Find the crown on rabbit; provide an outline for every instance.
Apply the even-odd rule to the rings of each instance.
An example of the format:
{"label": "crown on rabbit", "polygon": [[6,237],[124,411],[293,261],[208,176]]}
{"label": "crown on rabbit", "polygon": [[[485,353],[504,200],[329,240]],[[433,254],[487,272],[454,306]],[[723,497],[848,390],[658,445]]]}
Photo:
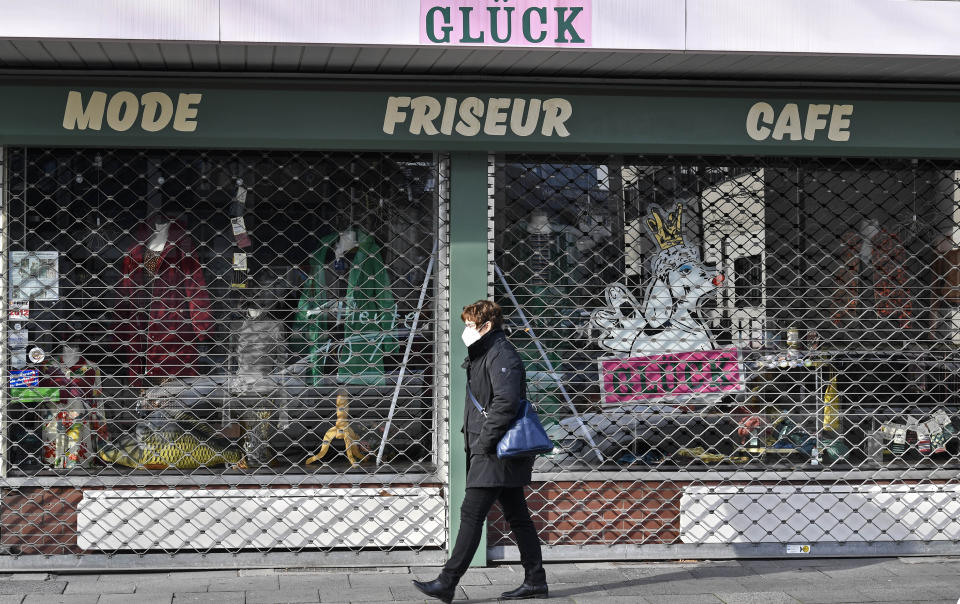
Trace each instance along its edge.
{"label": "crown on rabbit", "polygon": [[678,201],[673,212],[667,213],[665,217],[661,208],[656,205],[651,205],[649,212],[645,219],[645,224],[661,250],[666,250],[684,243],[682,233],[682,220],[683,204]]}

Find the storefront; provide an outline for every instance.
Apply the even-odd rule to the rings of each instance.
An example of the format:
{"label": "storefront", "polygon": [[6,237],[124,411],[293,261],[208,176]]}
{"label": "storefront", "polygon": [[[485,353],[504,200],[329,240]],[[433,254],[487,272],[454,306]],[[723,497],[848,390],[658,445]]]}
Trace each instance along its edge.
{"label": "storefront", "polygon": [[[557,448],[537,462],[531,505],[550,558],[676,558],[955,553],[958,547],[960,390],[960,136],[954,130],[956,94],[774,88],[402,83],[227,82],[33,79],[0,87],[4,282],[3,494],[0,529],[4,568],[171,566],[431,564],[444,559],[463,486],[460,307],[490,295],[506,309],[508,333],[525,358],[530,392]],[[510,561],[518,556],[499,518],[488,529],[489,558]]]}

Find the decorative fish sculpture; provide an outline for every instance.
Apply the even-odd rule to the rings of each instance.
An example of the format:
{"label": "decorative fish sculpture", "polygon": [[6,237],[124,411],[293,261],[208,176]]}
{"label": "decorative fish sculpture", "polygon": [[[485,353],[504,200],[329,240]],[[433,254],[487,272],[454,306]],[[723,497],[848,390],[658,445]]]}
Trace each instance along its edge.
{"label": "decorative fish sculpture", "polygon": [[99,452],[100,459],[108,463],[114,463],[137,469],[161,470],[170,468],[183,469],[192,469],[229,464],[241,464],[243,459],[243,450],[222,439],[206,437],[202,439],[189,432],[155,431],[144,433],[138,436],[124,436],[114,445],[104,443]]}

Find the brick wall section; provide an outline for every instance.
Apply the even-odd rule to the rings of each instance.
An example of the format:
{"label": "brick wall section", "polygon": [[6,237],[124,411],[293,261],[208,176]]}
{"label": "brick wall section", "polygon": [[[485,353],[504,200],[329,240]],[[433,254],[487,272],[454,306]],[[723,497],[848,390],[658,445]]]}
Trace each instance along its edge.
{"label": "brick wall section", "polygon": [[79,553],[77,542],[77,511],[83,492],[77,488],[24,488],[15,490],[3,489],[0,505],[0,545],[12,554],[64,554]]}
{"label": "brick wall section", "polygon": [[[679,542],[679,523],[680,497],[685,483],[667,482],[559,481],[532,484],[528,493],[528,504],[542,543],[552,545],[669,544]],[[512,544],[508,526],[497,506],[490,515],[488,543],[493,546]]]}

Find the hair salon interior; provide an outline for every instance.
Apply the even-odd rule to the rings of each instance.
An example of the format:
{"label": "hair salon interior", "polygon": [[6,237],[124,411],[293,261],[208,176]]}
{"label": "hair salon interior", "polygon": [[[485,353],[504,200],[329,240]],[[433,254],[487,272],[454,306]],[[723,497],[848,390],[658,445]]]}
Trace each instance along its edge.
{"label": "hair salon interior", "polygon": [[[48,0],[0,6],[0,296],[3,306],[0,407],[0,566],[3,570],[428,565],[441,563],[454,539],[464,483],[462,306],[491,298],[504,308],[504,329],[526,363],[527,391],[555,447],[536,461],[529,503],[549,561],[960,554],[960,60],[960,3],[927,1],[675,0],[142,0]],[[476,564],[520,558],[505,523],[494,510]]]}

